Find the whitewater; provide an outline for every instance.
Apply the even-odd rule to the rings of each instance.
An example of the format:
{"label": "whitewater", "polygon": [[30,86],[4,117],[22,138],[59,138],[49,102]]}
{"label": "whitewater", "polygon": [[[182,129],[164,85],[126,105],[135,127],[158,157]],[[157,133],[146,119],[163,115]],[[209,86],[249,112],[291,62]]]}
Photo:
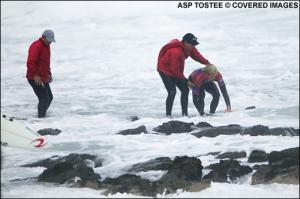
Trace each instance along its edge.
{"label": "whitewater", "polygon": [[[38,176],[45,168],[25,168],[19,166],[55,155],[67,155],[71,153],[85,153],[94,154],[104,159],[103,166],[94,170],[103,177],[117,177],[125,173],[123,169],[133,164],[159,157],[196,156],[215,151],[239,151],[243,149],[249,155],[252,150],[259,149],[270,152],[299,146],[299,137],[279,136],[245,136],[237,135],[198,139],[189,133],[166,135],[154,134],[153,128],[167,121],[176,120],[187,122],[207,122],[215,126],[238,124],[245,127],[259,124],[274,127],[288,127],[299,128],[299,9],[177,9],[177,2],[5,2],[1,1],[1,113],[27,119],[20,121],[35,131],[44,128],[57,128],[63,131],[59,136],[46,136],[49,146],[44,149],[31,150],[1,146],[1,197],[142,197],[124,193],[105,196],[101,191],[87,188],[71,188],[67,186],[33,181],[11,181]],[[196,47],[209,61],[217,66],[223,76],[231,102],[233,112],[213,117],[199,117],[189,94],[189,118],[181,117],[180,94],[178,89],[173,108],[173,118],[165,118],[165,99],[167,94],[163,84],[156,70],[158,52],[164,44],[175,38],[181,39],[184,34],[190,32],[195,34],[200,44]],[[54,29],[56,43],[51,44],[51,69],[53,76],[51,87],[54,98],[45,119],[36,118],[37,99],[26,79],[26,62],[29,45],[41,35],[44,29]],[[280,198],[299,197],[299,185],[276,184],[262,185],[251,185],[251,176],[247,175],[241,178],[237,184],[212,183],[211,187],[200,192],[187,192],[180,190],[175,194],[159,195],[157,197],[276,197]],[[115,134],[122,130],[139,127],[145,125],[150,134],[124,136]],[[187,76],[202,65],[189,58],[186,63],[184,74]],[[154,180],[163,175],[163,171],[138,173],[144,178]],[[203,166],[218,162],[212,156],[200,156]],[[225,103],[222,96],[217,111],[225,111]],[[208,111],[211,96],[207,94],[205,100],[205,111]],[[130,122],[130,116],[139,116],[139,120]],[[256,109],[244,110],[247,106],[256,106]]]}

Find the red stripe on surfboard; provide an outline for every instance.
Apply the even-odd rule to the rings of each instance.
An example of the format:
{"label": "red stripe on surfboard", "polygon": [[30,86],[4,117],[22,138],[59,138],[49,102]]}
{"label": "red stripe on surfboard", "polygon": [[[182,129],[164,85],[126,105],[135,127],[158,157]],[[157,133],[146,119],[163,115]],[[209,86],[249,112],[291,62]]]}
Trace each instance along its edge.
{"label": "red stripe on surfboard", "polygon": [[44,138],[39,138],[34,140],[30,143],[32,143],[38,141],[39,141],[39,144],[35,145],[35,147],[39,148],[45,146],[46,143],[45,142]]}

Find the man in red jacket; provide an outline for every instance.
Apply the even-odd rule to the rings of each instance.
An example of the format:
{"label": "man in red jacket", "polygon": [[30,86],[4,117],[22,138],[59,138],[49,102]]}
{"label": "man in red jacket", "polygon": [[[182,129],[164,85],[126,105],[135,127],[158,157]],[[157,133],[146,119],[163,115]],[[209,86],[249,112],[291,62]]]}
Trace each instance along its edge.
{"label": "man in red jacket", "polygon": [[161,77],[167,91],[168,95],[166,101],[166,115],[171,116],[172,109],[174,100],[176,93],[176,87],[178,87],[181,92],[181,100],[182,116],[188,116],[188,100],[189,90],[187,82],[187,78],[183,75],[185,61],[189,56],[196,61],[202,64],[206,65],[210,65],[209,61],[203,57],[195,47],[195,46],[199,44],[196,37],[192,33],[188,33],[183,36],[182,42],[177,39],[171,40],[167,45],[163,46],[159,53],[158,60],[157,69]]}
{"label": "man in red jacket", "polygon": [[28,52],[27,67],[27,72],[26,77],[29,83],[33,89],[39,101],[38,106],[38,117],[40,118],[45,117],[47,109],[48,109],[53,99],[53,96],[49,84],[52,80],[52,77],[50,67],[50,44],[55,41],[54,36],[54,32],[51,30],[45,30],[40,38],[32,43],[30,47]]}

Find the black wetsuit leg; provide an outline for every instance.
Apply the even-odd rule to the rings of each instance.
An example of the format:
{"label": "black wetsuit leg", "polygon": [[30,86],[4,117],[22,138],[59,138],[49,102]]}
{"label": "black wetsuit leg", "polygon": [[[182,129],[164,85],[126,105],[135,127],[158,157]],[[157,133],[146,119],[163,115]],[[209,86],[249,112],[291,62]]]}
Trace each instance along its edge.
{"label": "black wetsuit leg", "polygon": [[206,91],[211,94],[213,98],[210,105],[210,113],[215,113],[215,111],[218,105],[220,96],[220,93],[218,89],[216,84],[213,82],[211,81],[204,84],[205,91]]}
{"label": "black wetsuit leg", "polygon": [[177,78],[173,77],[171,77],[161,72],[159,72],[160,77],[161,77],[166,89],[168,93],[168,95],[166,101],[166,114],[167,116],[171,116],[173,104],[175,98],[176,92],[176,86],[178,87],[181,92],[181,101],[182,115],[188,115],[188,110],[187,112],[188,106],[188,99],[189,89],[185,80],[181,80]]}
{"label": "black wetsuit leg", "polygon": [[205,93],[204,86],[201,86],[199,89],[199,95],[193,95],[193,102],[200,115],[203,116],[204,114],[204,103]]}
{"label": "black wetsuit leg", "polygon": [[186,81],[184,80],[179,79],[175,78],[175,83],[177,87],[178,87],[181,92],[181,102],[182,116],[188,116],[188,103],[189,89]]}

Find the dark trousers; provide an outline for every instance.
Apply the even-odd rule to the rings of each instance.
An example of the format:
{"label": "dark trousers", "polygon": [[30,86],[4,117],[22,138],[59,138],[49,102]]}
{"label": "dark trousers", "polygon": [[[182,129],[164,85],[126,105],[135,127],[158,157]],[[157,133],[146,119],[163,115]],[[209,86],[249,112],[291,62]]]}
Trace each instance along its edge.
{"label": "dark trousers", "polygon": [[210,82],[203,84],[199,89],[199,95],[193,95],[193,102],[195,106],[200,114],[200,115],[204,115],[204,105],[205,91],[206,91],[211,94],[213,98],[210,105],[210,113],[215,113],[215,111],[218,105],[220,96],[219,90],[214,82]]}
{"label": "dark trousers", "polygon": [[187,116],[188,114],[188,101],[189,89],[186,81],[173,77],[171,77],[161,72],[159,72],[160,77],[161,77],[168,94],[166,101],[166,114],[167,116],[171,116],[173,104],[175,98],[176,92],[176,87],[178,87],[181,92],[181,102],[182,114],[183,116]]}
{"label": "dark trousers", "polygon": [[35,93],[38,98],[39,101],[38,106],[38,117],[41,118],[46,116],[46,112],[50,105],[53,99],[53,96],[50,88],[49,83],[44,83],[44,87],[42,86],[37,85],[34,81],[35,80],[28,80],[29,83],[33,89]]}

